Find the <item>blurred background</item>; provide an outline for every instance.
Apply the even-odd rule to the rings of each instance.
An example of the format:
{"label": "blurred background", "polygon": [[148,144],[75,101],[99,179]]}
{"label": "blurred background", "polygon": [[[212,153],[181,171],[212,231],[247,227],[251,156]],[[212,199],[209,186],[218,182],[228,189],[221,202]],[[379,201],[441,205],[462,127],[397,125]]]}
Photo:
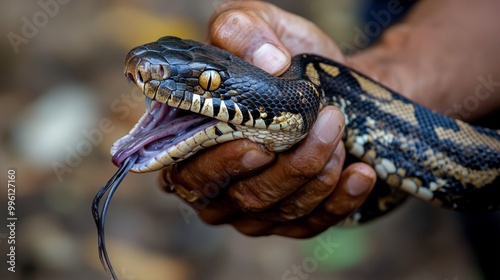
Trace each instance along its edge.
{"label": "blurred background", "polygon": [[[208,19],[221,0],[135,0],[85,1],[53,0],[29,1],[3,0],[0,12],[0,32],[3,36],[0,42],[0,177],[5,187],[8,168],[16,170],[16,273],[9,272],[4,260],[1,265],[0,279],[58,280],[63,279],[108,279],[98,260],[96,231],[90,210],[92,199],[98,190],[116,171],[109,154],[110,145],[129,130],[145,109],[143,98],[123,76],[123,59],[130,48],[167,35],[203,40]],[[160,191],[156,185],[157,174],[129,174],[117,192],[111,205],[107,221],[108,250],[118,275],[125,280],[250,279],[482,279],[483,275],[463,230],[463,215],[436,208],[414,200],[386,217],[364,226],[350,229],[332,229],[317,237],[305,241],[275,237],[251,238],[243,236],[228,226],[213,227],[201,223],[195,215],[187,217],[180,211],[181,200]],[[319,25],[348,51],[364,47],[369,43],[357,33],[369,20],[370,11],[377,8],[370,0],[306,1],[270,1],[287,10],[305,17]],[[314,251],[326,241],[336,244],[324,260],[315,259]],[[0,227],[0,257],[6,258],[8,229],[1,222]],[[0,214],[6,215],[6,188],[2,187]],[[367,39],[374,39],[379,35],[374,28]],[[293,274],[296,266],[302,268],[303,274]]]}

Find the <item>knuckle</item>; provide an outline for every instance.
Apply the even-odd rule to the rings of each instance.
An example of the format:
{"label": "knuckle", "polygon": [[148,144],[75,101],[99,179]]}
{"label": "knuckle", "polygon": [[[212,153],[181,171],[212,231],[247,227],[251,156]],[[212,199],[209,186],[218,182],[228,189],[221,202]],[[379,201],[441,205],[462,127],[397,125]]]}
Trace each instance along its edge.
{"label": "knuckle", "polygon": [[249,14],[247,11],[239,9],[230,9],[221,14],[219,18],[225,23],[232,24],[241,24],[245,25],[250,23],[250,19]]}
{"label": "knuckle", "polygon": [[271,207],[274,203],[274,199],[265,195],[260,195],[262,196],[253,196],[253,199],[243,199],[236,202],[246,211],[259,212],[263,211]]}
{"label": "knuckle", "polygon": [[239,186],[230,189],[228,193],[235,202],[245,211],[258,212],[263,211],[267,209],[273,205],[279,199],[275,194],[271,192],[261,191],[254,191],[254,189],[243,186],[240,183]]}
{"label": "knuckle", "polygon": [[[317,193],[321,193],[325,190],[330,190],[331,187],[335,187],[338,183],[341,175],[341,170],[334,169],[332,170],[328,170],[325,172],[323,172],[317,176],[318,180],[322,183],[320,185],[324,187],[324,188],[316,190]],[[315,189],[311,190],[315,192]]]}
{"label": "knuckle", "polygon": [[310,205],[306,202],[299,199],[300,198],[294,199],[293,197],[290,199],[288,199],[281,203],[270,211],[261,215],[267,220],[275,222],[285,222],[295,220],[302,218],[311,213],[314,209],[314,205]]}
{"label": "knuckle", "polygon": [[[214,190],[222,190],[231,184],[232,177],[229,173],[235,165],[232,160],[225,160],[226,165],[221,161],[213,161],[209,163],[207,157],[199,157],[186,162],[182,162],[172,166],[175,167],[166,171],[164,177],[169,183],[181,185],[196,189],[203,193],[211,194]],[[206,166],[210,166],[210,168],[206,168]]]}
{"label": "knuckle", "polygon": [[339,217],[345,217],[352,213],[357,208],[358,204],[356,201],[337,201],[337,203],[325,203],[324,208],[327,212]]}
{"label": "knuckle", "polygon": [[212,37],[221,39],[230,35],[234,35],[238,31],[243,31],[243,28],[250,26],[255,22],[254,15],[252,12],[246,10],[238,9],[227,9],[220,14],[215,20],[210,29],[210,33]]}
{"label": "knuckle", "polygon": [[289,161],[288,168],[288,175],[291,177],[301,179],[310,179],[316,176],[321,172],[324,167],[324,163],[321,159],[313,157],[314,156],[303,156],[299,159],[293,159]]}
{"label": "knuckle", "polygon": [[[303,190],[300,194],[300,200],[309,205],[312,204],[318,205],[322,201],[330,194],[335,190],[336,184],[326,184],[319,180],[315,180],[304,186]],[[322,175],[318,175],[318,177],[320,176]]]}
{"label": "knuckle", "polygon": [[277,215],[280,219],[282,221],[288,221],[295,220],[299,218],[303,217],[310,213],[312,209],[308,209],[307,206],[299,202],[298,202],[293,205],[295,207],[290,207],[290,205],[280,207],[278,210],[278,215]]}

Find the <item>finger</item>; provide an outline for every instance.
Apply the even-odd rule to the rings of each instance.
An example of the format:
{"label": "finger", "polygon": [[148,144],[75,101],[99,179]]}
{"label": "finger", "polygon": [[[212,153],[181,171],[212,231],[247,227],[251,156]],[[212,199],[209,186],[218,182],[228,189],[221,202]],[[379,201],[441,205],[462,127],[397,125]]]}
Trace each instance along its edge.
{"label": "finger", "polygon": [[242,214],[240,210],[235,207],[233,203],[229,203],[226,199],[227,195],[223,194],[223,199],[217,198],[217,201],[211,201],[207,208],[199,211],[199,215],[207,224],[217,225],[226,223],[230,223],[241,232],[247,234],[251,230],[246,227],[258,225],[255,229],[252,229],[253,235],[260,233],[269,233],[269,228],[275,224],[267,222],[280,222],[293,220],[308,214],[315,208],[333,191],[339,180],[345,156],[345,149],[341,141],[340,142],[322,172],[314,179],[288,197],[271,210],[247,215],[247,219],[240,218],[239,222],[233,219]]}
{"label": "finger", "polygon": [[342,174],[339,184],[335,189],[323,203],[309,215],[296,221],[292,221],[276,226],[272,231],[273,234],[296,238],[308,238],[317,235],[332,226],[339,223],[360,207],[367,198],[376,181],[376,173],[371,167],[363,163],[355,163],[346,168]]}
{"label": "finger", "polygon": [[281,154],[273,164],[259,173],[259,176],[255,176],[244,179],[238,182],[232,187],[228,189],[228,193],[241,208],[250,211],[261,211],[267,209],[279,201],[297,190],[298,188],[318,175],[323,169],[331,155],[340,141],[344,126],[344,116],[339,110],[332,106],[327,106],[319,115],[317,120],[308,136],[295,148],[286,152]]}
{"label": "finger", "polygon": [[208,224],[213,225],[217,225],[226,224],[231,222],[241,216],[243,211],[235,204],[224,192],[217,197],[209,201],[204,208],[198,210],[198,214],[201,220]]}
{"label": "finger", "polygon": [[279,75],[289,67],[291,55],[307,52],[314,53],[343,62],[343,54],[335,43],[322,31],[312,23],[301,17],[284,11],[271,4],[259,1],[229,1],[219,6],[211,19],[209,34],[209,41],[213,44],[223,48],[241,57],[272,74]]}
{"label": "finger", "polygon": [[257,220],[252,217],[240,216],[232,222],[230,224],[239,232],[245,235],[250,236],[266,236],[272,234],[272,230],[276,223],[269,221]]}
{"label": "finger", "polygon": [[[259,220],[280,222],[293,220],[308,214],[322,202],[334,189],[340,177],[345,156],[345,149],[343,143],[340,142],[322,172],[316,177],[270,210],[262,213],[255,213]],[[227,223],[234,219],[235,216],[241,214],[241,211],[236,207],[234,203],[229,202],[225,193],[209,204],[206,208],[199,211],[199,215],[207,224],[217,225]]]}
{"label": "finger", "polygon": [[331,156],[321,173],[278,204],[270,210],[262,214],[262,218],[269,221],[283,222],[297,219],[306,215],[312,212],[329,194],[333,192],[339,181],[342,170],[345,157],[345,149],[343,144],[341,141],[337,146],[335,151]]}
{"label": "finger", "polygon": [[193,194],[195,197],[188,200],[193,201],[201,197],[214,198],[226,188],[230,183],[232,178],[244,177],[254,173],[274,160],[274,153],[270,152],[261,145],[255,143],[248,140],[240,140],[226,143],[216,147],[207,150],[195,157],[179,163],[171,167],[162,170],[160,183],[160,187],[169,192],[176,192],[182,196],[182,194]]}

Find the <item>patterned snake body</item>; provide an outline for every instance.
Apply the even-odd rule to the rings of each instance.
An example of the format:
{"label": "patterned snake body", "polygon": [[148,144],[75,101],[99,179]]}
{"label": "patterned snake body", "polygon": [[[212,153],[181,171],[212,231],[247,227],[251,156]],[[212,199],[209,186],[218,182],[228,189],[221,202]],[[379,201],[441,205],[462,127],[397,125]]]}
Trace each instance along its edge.
{"label": "patterned snake body", "polygon": [[148,102],[156,100],[130,133],[115,143],[112,148],[113,160],[118,167],[130,155],[139,155],[131,171],[140,172],[154,171],[187,158],[202,149],[223,142],[244,138],[263,144],[271,151],[286,150],[305,137],[315,120],[321,107],[325,105],[334,105],[341,109],[347,119],[343,137],[348,153],[355,159],[369,164],[378,172],[379,182],[367,202],[351,217],[354,221],[363,222],[385,213],[402,202],[408,194],[447,208],[469,211],[498,210],[500,204],[500,131],[477,127],[440,115],[414,103],[356,71],[320,56],[304,54],[293,57],[290,69],[280,77],[274,77],[227,52],[212,46],[173,37],[164,37],[155,42],[132,49],[125,60],[125,73],[146,94]]}

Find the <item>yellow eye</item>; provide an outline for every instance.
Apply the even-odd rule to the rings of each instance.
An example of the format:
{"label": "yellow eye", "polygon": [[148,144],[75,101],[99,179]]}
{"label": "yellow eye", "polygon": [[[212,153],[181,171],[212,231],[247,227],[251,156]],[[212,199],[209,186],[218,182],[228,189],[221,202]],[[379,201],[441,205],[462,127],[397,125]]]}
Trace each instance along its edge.
{"label": "yellow eye", "polygon": [[202,72],[199,78],[199,84],[204,90],[213,91],[219,88],[221,83],[221,77],[219,73],[217,71],[213,70],[207,70],[203,72]]}

